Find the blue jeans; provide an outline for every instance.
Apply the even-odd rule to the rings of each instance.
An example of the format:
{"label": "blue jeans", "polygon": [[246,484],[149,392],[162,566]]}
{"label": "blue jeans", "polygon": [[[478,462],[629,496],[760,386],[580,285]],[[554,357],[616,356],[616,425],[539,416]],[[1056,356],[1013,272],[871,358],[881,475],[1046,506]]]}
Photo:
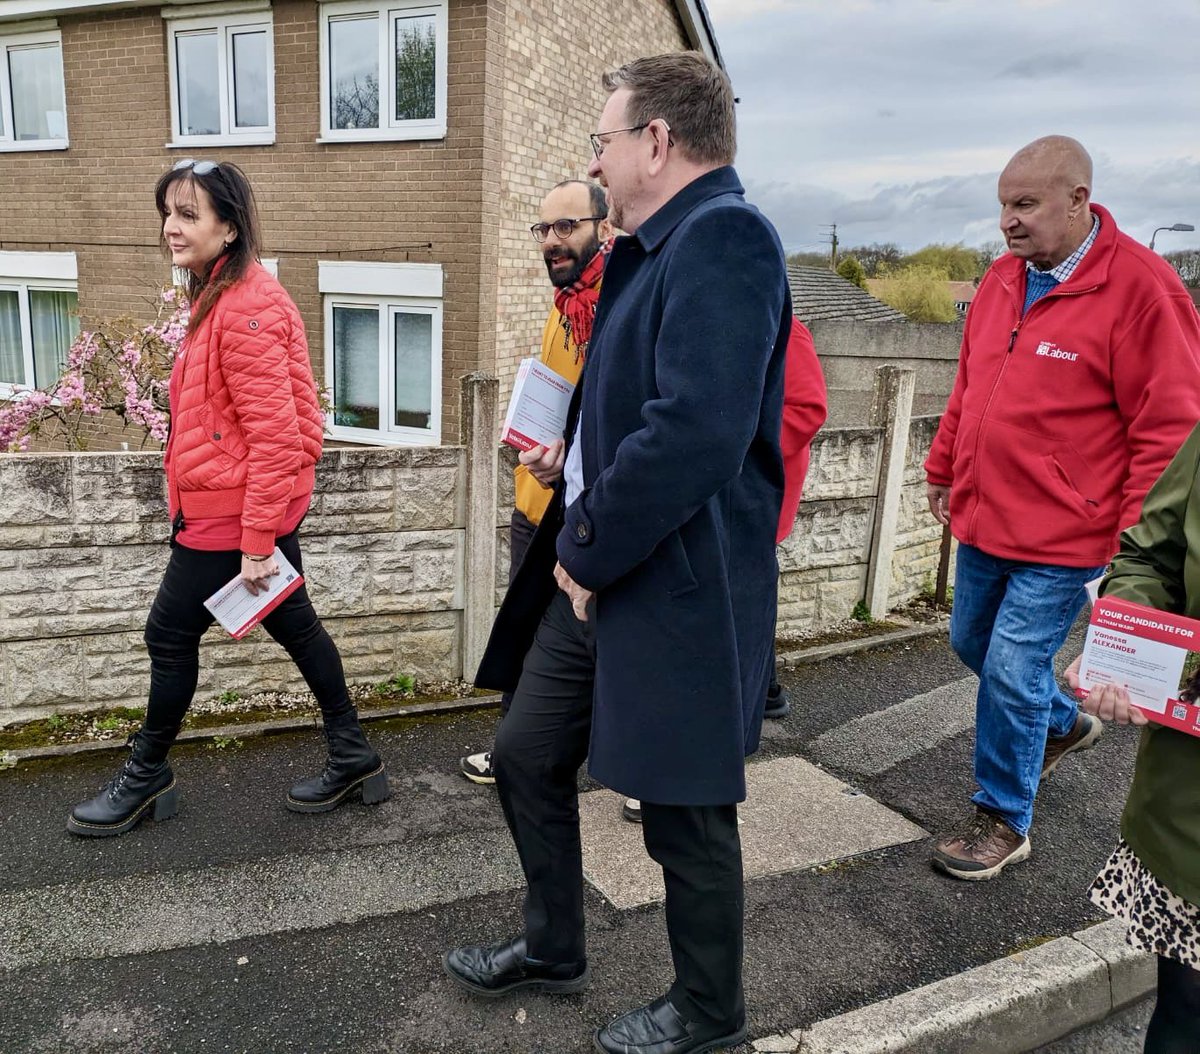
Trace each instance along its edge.
{"label": "blue jeans", "polygon": [[1078,712],[1076,703],[1058,688],[1052,662],[1086,600],[1084,584],[1101,574],[1105,567],[1079,568],[1021,562],[993,557],[969,545],[959,544],[950,633],[952,647],[967,666],[980,677],[976,713],[975,776],[979,789],[972,800],[979,806],[995,814],[1021,835],[1029,833],[1047,736],[1061,737],[1071,733]]}

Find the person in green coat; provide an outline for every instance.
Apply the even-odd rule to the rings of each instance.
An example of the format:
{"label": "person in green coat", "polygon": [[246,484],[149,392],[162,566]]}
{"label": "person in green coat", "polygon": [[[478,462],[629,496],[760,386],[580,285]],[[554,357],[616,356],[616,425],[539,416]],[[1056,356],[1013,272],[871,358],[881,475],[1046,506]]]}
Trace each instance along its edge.
{"label": "person in green coat", "polygon": [[[1126,923],[1128,943],[1158,956],[1158,998],[1145,1039],[1145,1054],[1196,1054],[1200,1049],[1200,738],[1150,722],[1121,686],[1094,687],[1081,705],[1089,713],[1117,723],[1144,726],[1137,755],[1134,778],[1122,817],[1120,843],[1088,891],[1092,901]],[[1139,522],[1122,534],[1120,549],[1100,587],[1101,595],[1132,601],[1165,611],[1200,619],[1200,429],[1198,425],[1148,493]],[[1200,696],[1199,670],[1181,692],[1181,698],[1194,703]],[[1079,657],[1066,672],[1070,687],[1079,689]]]}

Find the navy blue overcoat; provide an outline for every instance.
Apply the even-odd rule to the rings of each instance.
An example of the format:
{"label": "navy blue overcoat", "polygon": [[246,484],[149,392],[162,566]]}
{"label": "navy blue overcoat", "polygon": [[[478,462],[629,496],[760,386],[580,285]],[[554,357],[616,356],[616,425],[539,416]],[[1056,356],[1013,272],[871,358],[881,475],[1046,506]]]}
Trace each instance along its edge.
{"label": "navy blue overcoat", "polygon": [[746,199],[734,169],[723,166],[690,183],[629,236],[617,239],[606,269],[585,371],[575,441],[581,443],[585,491],[566,511],[556,545],[558,559],[576,582],[595,592],[596,678],[589,770],[598,781],[622,793],[660,804],[728,804],[745,798],[744,756],[758,748],[778,594],[775,536],[783,489],[780,435],[785,349],[792,318],[783,251],[774,228]]}

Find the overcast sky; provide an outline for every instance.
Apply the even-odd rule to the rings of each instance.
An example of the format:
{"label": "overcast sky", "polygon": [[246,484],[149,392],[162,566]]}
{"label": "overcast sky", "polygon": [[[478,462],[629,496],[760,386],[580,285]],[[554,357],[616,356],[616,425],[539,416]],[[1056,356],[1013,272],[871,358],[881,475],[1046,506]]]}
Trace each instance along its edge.
{"label": "overcast sky", "polygon": [[[1155,227],[1186,221],[1200,228],[1200,0],[808,0],[706,0],[727,68],[740,98],[738,169],[753,201],[773,219],[788,251],[820,250],[829,244],[821,226],[836,222],[841,246],[891,241],[910,251],[934,241],[973,244],[999,239],[995,185],[1000,170],[1015,150],[1038,136],[1057,132],[1079,138],[1095,160],[1093,199],[1111,210],[1122,229],[1145,244]],[[1155,247],[1161,251],[1200,247],[1200,234],[1160,233]]]}

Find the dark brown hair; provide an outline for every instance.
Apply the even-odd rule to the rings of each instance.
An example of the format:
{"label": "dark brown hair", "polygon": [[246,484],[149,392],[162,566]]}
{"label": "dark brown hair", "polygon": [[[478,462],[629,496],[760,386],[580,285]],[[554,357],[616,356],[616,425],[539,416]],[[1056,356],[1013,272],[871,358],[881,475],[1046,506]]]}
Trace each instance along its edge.
{"label": "dark brown hair", "polygon": [[643,125],[661,118],[669,125],[671,135],[686,157],[695,162],[722,165],[732,164],[736,153],[736,123],[732,87],[726,74],[699,52],[688,51],[638,59],[602,76],[603,87],[610,93],[624,87],[631,92],[626,115],[630,125]]}
{"label": "dark brown hair", "polygon": [[[164,224],[168,213],[166,201],[169,188],[176,183],[186,181],[193,187],[200,187],[206,192],[219,219],[232,225],[236,233],[234,240],[222,250],[203,275],[189,274],[185,287],[191,306],[189,332],[193,331],[213,306],[223,291],[243,277],[250,266],[259,259],[261,241],[258,214],[253,192],[245,173],[231,162],[219,162],[209,170],[203,161],[169,170],[159,178],[155,188],[156,207]],[[165,233],[160,229],[160,243],[167,252]],[[212,278],[212,273],[219,263],[218,273]],[[196,166],[206,170],[202,174],[196,171]]]}

